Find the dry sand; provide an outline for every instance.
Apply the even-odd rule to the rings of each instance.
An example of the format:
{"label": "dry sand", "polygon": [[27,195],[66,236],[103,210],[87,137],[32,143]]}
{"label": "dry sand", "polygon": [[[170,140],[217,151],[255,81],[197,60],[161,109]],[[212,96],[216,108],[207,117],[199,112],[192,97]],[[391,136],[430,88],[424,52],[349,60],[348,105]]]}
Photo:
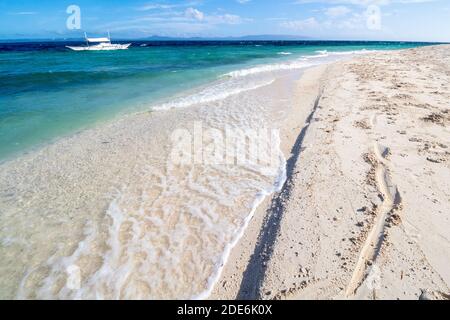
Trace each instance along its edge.
{"label": "dry sand", "polygon": [[288,179],[281,192],[266,200],[259,208],[243,237],[234,249],[211,298],[235,299],[449,299],[450,289],[450,126],[450,46],[436,46],[394,52],[378,53],[308,70],[298,84],[299,107],[286,122],[283,132],[284,143],[283,150],[288,160]]}

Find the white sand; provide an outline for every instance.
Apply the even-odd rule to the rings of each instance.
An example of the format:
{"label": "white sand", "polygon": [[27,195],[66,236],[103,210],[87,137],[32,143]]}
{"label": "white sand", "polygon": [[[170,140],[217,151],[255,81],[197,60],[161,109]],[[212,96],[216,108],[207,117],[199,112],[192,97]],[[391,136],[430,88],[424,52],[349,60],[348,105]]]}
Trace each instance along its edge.
{"label": "white sand", "polygon": [[[437,46],[395,52],[379,53],[332,65],[325,71],[324,67],[310,70],[299,84],[299,94],[304,98],[298,102],[298,110],[287,121],[284,132],[285,142],[284,151],[297,140],[301,145],[294,146],[294,168],[282,192],[266,202],[255,216],[246,234],[232,252],[231,258],[211,298],[316,299],[448,299],[450,291],[450,191],[450,46]],[[313,109],[315,96],[321,96],[304,139],[298,137],[307,115]]]}

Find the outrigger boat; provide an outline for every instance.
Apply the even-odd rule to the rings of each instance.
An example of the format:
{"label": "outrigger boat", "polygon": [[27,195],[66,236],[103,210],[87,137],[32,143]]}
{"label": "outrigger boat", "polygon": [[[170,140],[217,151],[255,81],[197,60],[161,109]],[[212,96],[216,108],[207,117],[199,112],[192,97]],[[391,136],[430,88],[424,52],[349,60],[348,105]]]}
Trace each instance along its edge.
{"label": "outrigger boat", "polygon": [[109,32],[108,33],[108,37],[98,38],[88,38],[86,34],[85,32],[85,34],[86,46],[65,46],[68,48],[75,51],[90,51],[113,50],[123,50],[128,49],[128,48],[131,44],[132,43],[126,44],[112,44]]}

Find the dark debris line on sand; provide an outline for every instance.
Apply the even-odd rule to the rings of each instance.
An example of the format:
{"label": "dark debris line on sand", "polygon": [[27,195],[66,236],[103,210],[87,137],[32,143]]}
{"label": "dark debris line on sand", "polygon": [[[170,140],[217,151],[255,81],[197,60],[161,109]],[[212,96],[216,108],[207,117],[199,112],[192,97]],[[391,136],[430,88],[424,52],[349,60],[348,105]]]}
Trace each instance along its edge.
{"label": "dark debris line on sand", "polygon": [[240,300],[262,299],[261,289],[267,269],[267,264],[273,252],[273,247],[279,231],[281,222],[285,209],[285,201],[290,198],[293,185],[293,175],[295,166],[302,150],[303,141],[312,119],[319,105],[319,102],[322,95],[321,90],[315,101],[313,108],[311,112],[306,120],[305,125],[298,136],[291,150],[292,156],[287,160],[286,167],[286,172],[287,178],[283,186],[281,191],[274,196],[268,209],[254,251],[244,272],[241,284],[236,298]]}

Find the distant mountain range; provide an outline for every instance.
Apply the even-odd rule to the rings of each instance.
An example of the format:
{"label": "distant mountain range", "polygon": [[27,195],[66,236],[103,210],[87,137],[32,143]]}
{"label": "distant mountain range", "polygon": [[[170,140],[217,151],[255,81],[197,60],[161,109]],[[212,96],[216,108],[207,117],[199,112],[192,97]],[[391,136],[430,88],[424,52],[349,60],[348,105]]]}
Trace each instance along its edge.
{"label": "distant mountain range", "polygon": [[307,37],[303,36],[283,35],[246,35],[248,36],[232,37],[172,37],[154,36],[136,39],[136,40],[153,41],[210,41],[214,40],[223,41],[284,41],[307,40],[312,40],[312,38]]}

